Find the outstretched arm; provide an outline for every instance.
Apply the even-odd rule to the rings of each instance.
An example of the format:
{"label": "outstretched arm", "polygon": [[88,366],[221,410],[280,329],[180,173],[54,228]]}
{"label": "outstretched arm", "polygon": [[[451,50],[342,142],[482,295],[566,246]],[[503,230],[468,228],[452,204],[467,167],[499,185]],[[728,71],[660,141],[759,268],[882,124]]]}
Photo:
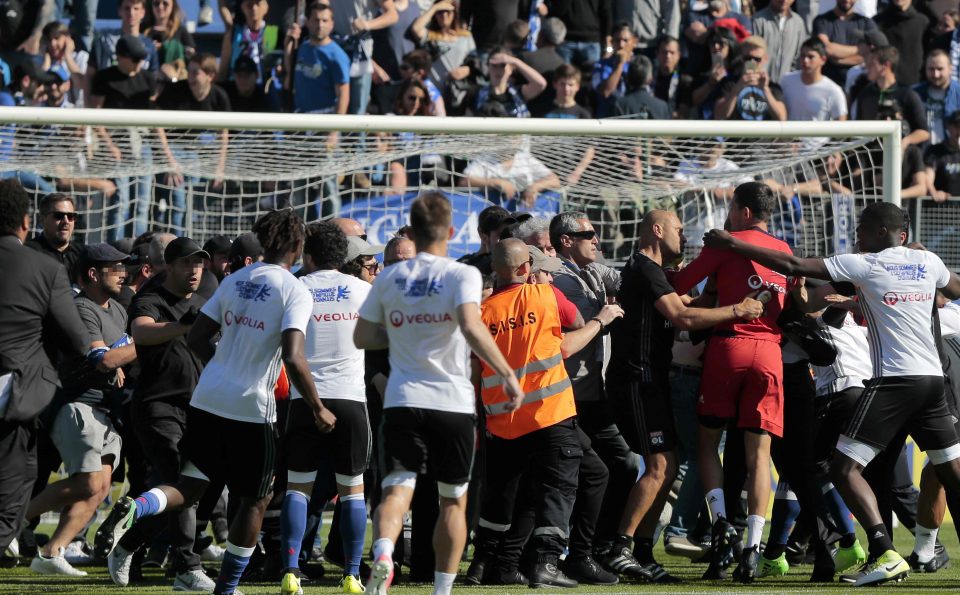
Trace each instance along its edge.
{"label": "outstretched arm", "polygon": [[711,248],[728,250],[745,257],[765,267],[789,276],[802,276],[825,280],[832,280],[823,259],[800,258],[790,254],[760,247],[739,240],[726,231],[715,229],[704,235],[704,245]]}

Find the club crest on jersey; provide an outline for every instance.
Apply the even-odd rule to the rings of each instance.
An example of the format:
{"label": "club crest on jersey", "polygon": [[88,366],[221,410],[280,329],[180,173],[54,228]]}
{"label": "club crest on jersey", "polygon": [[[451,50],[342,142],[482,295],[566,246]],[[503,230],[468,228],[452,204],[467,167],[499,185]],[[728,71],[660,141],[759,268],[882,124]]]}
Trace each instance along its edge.
{"label": "club crest on jersey", "polygon": [[883,301],[886,305],[893,306],[900,302],[921,302],[933,300],[933,294],[928,292],[907,292],[903,293],[890,291],[884,294]]}
{"label": "club crest on jersey", "polygon": [[922,264],[894,264],[884,266],[885,270],[894,278],[900,281],[916,281],[925,279],[927,274],[926,265]]}
{"label": "club crest on jersey", "polygon": [[314,288],[310,289],[315,303],[326,302],[339,302],[349,300],[350,292],[349,288],[345,286],[336,286],[338,287],[320,288]]}
{"label": "club crest on jersey", "polygon": [[270,295],[271,287],[265,284],[260,284],[247,281],[237,281],[236,286],[237,294],[240,299],[265,302]]}
{"label": "club crest on jersey", "polygon": [[443,288],[443,284],[438,280],[425,277],[420,279],[411,280],[407,278],[400,278],[395,281],[399,290],[402,291],[405,297],[428,297],[434,295],[438,295]]}

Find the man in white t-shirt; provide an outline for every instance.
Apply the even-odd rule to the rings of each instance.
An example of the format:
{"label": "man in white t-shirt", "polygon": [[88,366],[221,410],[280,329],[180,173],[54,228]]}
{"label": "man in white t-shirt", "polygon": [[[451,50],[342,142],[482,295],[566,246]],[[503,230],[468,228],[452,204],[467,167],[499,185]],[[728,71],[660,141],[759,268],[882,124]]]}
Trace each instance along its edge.
{"label": "man in white t-shirt", "polygon": [[[868,325],[873,376],[837,444],[831,466],[833,480],[866,532],[869,540],[869,559],[858,572],[840,578],[857,586],[877,584],[905,578],[911,567],[896,551],[879,513],[875,497],[861,471],[902,432],[907,431],[927,454],[946,490],[960,493],[960,446],[944,393],[944,377],[931,324],[937,288],[950,299],[960,298],[960,277],[950,272],[934,253],[906,248],[907,224],[905,212],[891,203],[872,203],[862,211],[856,233],[860,254],[842,254],[826,259],[805,259],[750,246],[719,230],[712,230],[705,239],[707,246],[724,247],[783,274],[852,283],[856,287],[860,306]],[[836,290],[828,284],[815,292],[809,307],[821,308],[823,295]]]}
{"label": "man in white t-shirt", "polygon": [[451,204],[442,194],[427,191],[411,204],[410,215],[412,234],[418,252],[415,258],[389,266],[377,277],[370,294],[360,309],[354,339],[357,349],[390,349],[391,372],[386,388],[381,429],[381,458],[384,464],[383,497],[374,517],[373,566],[367,589],[375,595],[385,594],[393,578],[393,550],[402,526],[402,515],[409,510],[418,473],[428,473],[437,481],[440,498],[440,512],[434,539],[436,557],[434,595],[447,595],[451,590],[466,540],[466,494],[472,468],[476,436],[475,398],[469,358],[471,350],[504,378],[510,411],[520,407],[523,397],[518,381],[480,318],[482,279],[477,269],[446,258],[448,240],[454,236]]}
{"label": "man in white t-shirt", "polygon": [[787,109],[789,120],[805,121],[847,120],[847,104],[843,89],[837,84],[822,74],[822,70],[828,59],[826,47],[822,41],[817,38],[810,38],[801,45],[799,60],[800,69],[784,75],[780,82]]}
{"label": "man in white t-shirt", "polygon": [[340,588],[346,593],[363,593],[359,575],[367,520],[363,477],[370,460],[371,435],[366,403],[366,386],[364,382],[364,351],[354,347],[353,336],[360,307],[370,292],[370,283],[336,270],[351,260],[348,239],[335,222],[312,223],[307,229],[304,251],[304,269],[307,274],[300,279],[312,296],[312,314],[306,330],[306,355],[315,386],[324,403],[336,417],[337,423],[332,432],[322,433],[313,422],[310,408],[297,389],[292,389],[283,446],[287,472],[287,488],[281,515],[281,566],[284,570],[281,585],[281,595],[301,594],[299,555],[306,527],[309,503],[319,468],[332,469],[341,506],[340,530],[345,556]]}
{"label": "man in white t-shirt", "polygon": [[[263,260],[228,276],[202,308],[186,339],[191,350],[207,363],[191,398],[186,434],[182,443],[184,466],[177,484],[156,487],[135,498],[125,497],[118,501],[97,533],[97,541],[113,545],[137,520],[197,503],[210,483],[224,482],[238,504],[214,594],[233,594],[258,541],[263,515],[271,495],[277,447],[274,387],[284,365],[291,383],[308,403],[319,431],[328,432],[334,428],[337,418],[321,403],[304,354],[305,335],[312,312],[311,293],[289,270],[303,251],[304,235],[302,220],[290,209],[265,214],[252,227],[265,252]],[[125,565],[129,572],[130,556],[115,560],[112,552],[107,562],[112,566]],[[221,338],[215,348],[212,341],[218,332]],[[170,323],[172,333],[180,323]]]}

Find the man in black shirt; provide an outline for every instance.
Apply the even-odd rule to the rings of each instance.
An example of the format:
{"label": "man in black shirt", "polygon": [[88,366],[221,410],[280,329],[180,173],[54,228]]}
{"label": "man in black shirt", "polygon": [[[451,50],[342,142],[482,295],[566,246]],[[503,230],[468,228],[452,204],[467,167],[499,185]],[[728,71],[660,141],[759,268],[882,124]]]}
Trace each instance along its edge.
{"label": "man in black shirt", "polygon": [[499,240],[500,232],[505,226],[518,222],[506,209],[498,206],[491,206],[482,210],[478,216],[478,232],[480,239],[480,248],[477,252],[465,255],[458,259],[459,262],[476,267],[484,275],[492,275],[491,253],[493,247]]}
{"label": "man in black shirt", "polygon": [[[203,366],[200,359],[188,348],[185,338],[206,299],[197,293],[207,254],[190,238],[178,238],[169,243],[164,251],[165,275],[163,283],[138,293],[130,307],[131,329],[141,367],[138,385],[134,393],[131,415],[134,428],[147,458],[158,472],[161,482],[177,481],[181,467],[180,442],[185,430],[189,402]],[[108,566],[112,580],[121,587],[128,584],[132,555],[170,524],[172,566],[177,575],[174,585],[175,590],[213,590],[215,585],[202,571],[200,558],[193,550],[196,521],[196,507],[189,507],[168,517],[158,516],[137,524],[125,534],[108,558]]]}
{"label": "man in black shirt", "polygon": [[960,196],[960,110],[950,115],[946,120],[947,139],[942,142],[928,148],[924,156],[927,175],[927,179],[932,182],[933,190],[929,193],[937,202],[941,202],[952,196]]}
{"label": "man in black shirt", "polygon": [[881,102],[888,99],[895,99],[901,108],[903,120],[910,126],[902,140],[902,149],[905,153],[909,145],[921,145],[930,138],[924,105],[915,91],[908,86],[898,82],[895,73],[899,63],[899,51],[894,47],[876,48],[866,60],[866,72],[870,83],[861,91],[853,105],[852,110],[855,120],[878,120]]}
{"label": "man in black shirt", "polygon": [[[818,16],[813,20],[812,36],[817,37],[825,44],[829,61],[825,67],[823,73],[843,88],[845,84],[847,72],[850,67],[861,63],[864,57],[858,53],[857,38],[861,39],[868,33],[879,30],[876,23],[870,19],[853,11],[856,0],[837,0],[834,9]],[[853,31],[860,32],[859,37],[854,37]]]}
{"label": "man in black shirt", "polygon": [[648,86],[652,79],[653,65],[647,56],[640,55],[632,57],[626,77],[626,82],[629,93],[615,100],[612,112],[615,117],[629,117],[635,119],[670,119],[672,113],[667,103],[653,96],[648,90]]}
{"label": "man in black shirt", "polygon": [[923,67],[924,51],[927,30],[930,24],[929,19],[914,6],[913,0],[893,0],[888,7],[877,15],[874,20],[880,29],[887,37],[891,45],[898,49],[901,58],[896,71],[897,79],[905,84],[911,85],[915,84],[921,80],[921,71]]}
{"label": "man in black shirt", "polygon": [[222,85],[227,94],[232,111],[239,112],[272,112],[277,111],[270,102],[262,85],[257,85],[257,79],[259,75],[259,70],[257,65],[249,56],[241,55],[234,64],[234,78]]}
{"label": "man in black shirt", "polygon": [[70,281],[75,282],[76,265],[81,251],[81,246],[72,240],[77,218],[76,203],[72,196],[60,193],[52,193],[47,195],[40,201],[39,208],[42,225],[42,232],[26,242],[26,246],[49,256],[65,266]]}
{"label": "man in black shirt", "polygon": [[675,119],[682,119],[686,117],[692,103],[693,77],[689,74],[684,73],[680,65],[681,55],[681,50],[679,41],[673,37],[665,36],[659,40],[657,48],[656,69],[652,85],[654,97],[667,102],[671,112],[671,117]]}
{"label": "man in black shirt", "polygon": [[[708,328],[717,324],[740,319],[751,320],[761,315],[764,305],[750,297],[733,306],[711,309],[687,307],[667,280],[661,267],[682,255],[685,242],[679,218],[672,212],[653,210],[641,222],[641,236],[635,252],[624,268],[618,298],[624,310],[624,318],[611,327],[612,349],[607,375],[607,394],[620,414],[617,425],[631,449],[644,457],[645,472],[631,490],[612,549],[604,561],[606,566],[616,569],[639,564],[644,575],[652,582],[676,582],[675,578],[668,574],[653,558],[653,534],[676,471],[676,439],[670,395],[669,371],[671,366],[674,329],[689,330]],[[634,534],[637,538],[636,548],[631,552]]]}

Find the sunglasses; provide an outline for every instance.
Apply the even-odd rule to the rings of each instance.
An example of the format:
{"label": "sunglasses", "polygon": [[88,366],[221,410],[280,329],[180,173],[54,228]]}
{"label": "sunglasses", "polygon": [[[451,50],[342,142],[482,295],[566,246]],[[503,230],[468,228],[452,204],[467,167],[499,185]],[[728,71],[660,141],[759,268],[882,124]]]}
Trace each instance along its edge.
{"label": "sunglasses", "polygon": [[61,221],[66,220],[72,222],[76,220],[77,216],[77,212],[51,212],[47,215],[54,217],[57,221]]}
{"label": "sunglasses", "polygon": [[760,63],[762,60],[762,58],[753,56],[748,56],[743,59],[747,62],[753,62]]}
{"label": "sunglasses", "polygon": [[585,231],[570,232],[563,234],[576,239],[591,240],[595,238],[597,234],[595,230],[583,230]]}
{"label": "sunglasses", "polygon": [[366,269],[370,275],[376,275],[379,271],[379,263],[375,262],[367,265],[362,265],[362,268]]}
{"label": "sunglasses", "polygon": [[427,98],[426,97],[422,95],[407,95],[405,98],[406,100],[411,102],[414,101],[423,101]]}

